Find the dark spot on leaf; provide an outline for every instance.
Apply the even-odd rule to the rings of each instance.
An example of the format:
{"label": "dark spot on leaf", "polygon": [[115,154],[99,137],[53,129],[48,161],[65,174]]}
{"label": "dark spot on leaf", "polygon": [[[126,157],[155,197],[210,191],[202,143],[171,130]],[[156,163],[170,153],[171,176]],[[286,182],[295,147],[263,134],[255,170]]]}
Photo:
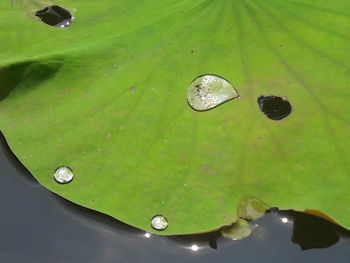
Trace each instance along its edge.
{"label": "dark spot on leaf", "polygon": [[35,15],[39,17],[41,21],[51,26],[58,27],[63,27],[61,28],[68,27],[72,22],[73,18],[70,12],[67,10],[59,6],[55,5],[53,5],[45,8],[36,12]]}
{"label": "dark spot on leaf", "polygon": [[291,113],[292,109],[292,107],[288,100],[282,97],[271,95],[273,96],[260,96],[257,100],[259,106],[261,111],[269,118],[273,120],[280,120],[286,117]]}

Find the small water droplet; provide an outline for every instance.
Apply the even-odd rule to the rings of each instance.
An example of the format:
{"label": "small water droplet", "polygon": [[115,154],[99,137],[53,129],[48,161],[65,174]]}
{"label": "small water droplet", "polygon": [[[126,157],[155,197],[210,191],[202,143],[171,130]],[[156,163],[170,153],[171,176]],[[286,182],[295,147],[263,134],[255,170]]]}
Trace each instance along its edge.
{"label": "small water droplet", "polygon": [[229,100],[239,97],[238,93],[231,83],[224,79],[218,76],[214,75],[205,75],[198,77],[193,81],[188,89],[187,95],[187,99],[190,106],[194,109],[199,111],[203,111],[211,109]]}
{"label": "small water droplet", "polygon": [[166,218],[163,216],[161,215],[157,215],[153,217],[151,221],[151,226],[156,230],[160,231],[165,230],[168,226],[168,222]]}
{"label": "small water droplet", "polygon": [[63,184],[68,183],[72,181],[74,176],[71,168],[67,166],[61,166],[56,169],[54,173],[54,178],[56,182]]}
{"label": "small water droplet", "polygon": [[74,18],[69,11],[59,6],[55,5],[51,6],[49,6],[43,9],[36,12],[35,15],[39,17],[41,21],[51,26],[63,28],[68,27],[72,22]]}
{"label": "small water droplet", "polygon": [[286,117],[290,114],[292,110],[292,106],[286,98],[270,95],[272,96],[265,96],[261,95],[257,100],[259,106],[261,111],[270,119],[275,120],[280,120]]}

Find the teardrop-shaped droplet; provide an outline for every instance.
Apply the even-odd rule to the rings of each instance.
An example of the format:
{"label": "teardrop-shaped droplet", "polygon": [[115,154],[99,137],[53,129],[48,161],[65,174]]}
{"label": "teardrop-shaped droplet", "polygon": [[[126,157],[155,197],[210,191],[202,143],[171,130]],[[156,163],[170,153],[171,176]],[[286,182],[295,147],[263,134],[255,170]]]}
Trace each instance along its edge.
{"label": "teardrop-shaped droplet", "polygon": [[165,230],[168,226],[168,222],[166,218],[163,216],[161,215],[157,215],[153,217],[151,221],[151,226],[156,230],[160,231]]}
{"label": "teardrop-shaped droplet", "polygon": [[268,208],[269,208],[263,201],[256,197],[250,196],[244,196],[240,201],[237,207],[237,215],[241,218],[242,218],[246,220],[254,220],[259,218],[263,216]]}
{"label": "teardrop-shaped droplet", "polygon": [[203,111],[211,109],[229,100],[239,97],[238,93],[231,83],[224,79],[218,76],[214,75],[204,75],[195,79],[191,84],[188,89],[187,95],[187,99],[190,106],[194,109],[199,111]]}
{"label": "teardrop-shaped droplet", "polygon": [[55,5],[51,6],[49,6],[43,9],[36,12],[35,15],[39,17],[41,21],[51,26],[65,28],[63,27],[68,27],[72,22],[74,18],[69,11],[59,6]]}
{"label": "teardrop-shaped droplet", "polygon": [[54,174],[54,178],[56,181],[57,182],[63,184],[68,183],[72,181],[74,176],[71,168],[67,166],[61,166],[56,169]]}
{"label": "teardrop-shaped droplet", "polygon": [[273,120],[280,120],[286,117],[290,114],[292,110],[292,106],[291,105],[287,99],[282,97],[271,95],[273,96],[260,96],[257,100],[259,106],[261,111],[269,118]]}

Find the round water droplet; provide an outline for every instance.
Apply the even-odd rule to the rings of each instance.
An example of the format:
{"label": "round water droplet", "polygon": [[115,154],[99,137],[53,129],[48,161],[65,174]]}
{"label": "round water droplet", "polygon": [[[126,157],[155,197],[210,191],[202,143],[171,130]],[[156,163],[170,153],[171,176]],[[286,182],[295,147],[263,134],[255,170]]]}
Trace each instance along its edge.
{"label": "round water droplet", "polygon": [[199,111],[203,111],[211,109],[229,100],[239,97],[238,93],[231,83],[224,79],[218,76],[214,75],[204,75],[195,79],[191,84],[188,89],[187,95],[187,99],[190,106],[194,109]]}
{"label": "round water droplet", "polygon": [[286,98],[275,96],[271,95],[273,96],[260,96],[257,100],[259,106],[261,111],[269,118],[273,120],[280,120],[286,117],[290,114],[292,110],[292,106]]}
{"label": "round water droplet", "polygon": [[57,182],[63,184],[68,183],[72,181],[74,176],[71,168],[67,166],[61,166],[56,169],[54,174],[54,178],[56,181]]}
{"label": "round water droplet", "polygon": [[56,27],[64,28],[69,26],[72,22],[74,18],[69,11],[59,6],[55,5],[51,6],[49,6],[43,9],[36,12],[35,15],[39,17],[41,21],[49,25]]}
{"label": "round water droplet", "polygon": [[159,231],[164,230],[168,227],[168,223],[167,219],[164,216],[160,215],[156,215],[158,216],[154,216],[151,221],[151,225],[154,229]]}

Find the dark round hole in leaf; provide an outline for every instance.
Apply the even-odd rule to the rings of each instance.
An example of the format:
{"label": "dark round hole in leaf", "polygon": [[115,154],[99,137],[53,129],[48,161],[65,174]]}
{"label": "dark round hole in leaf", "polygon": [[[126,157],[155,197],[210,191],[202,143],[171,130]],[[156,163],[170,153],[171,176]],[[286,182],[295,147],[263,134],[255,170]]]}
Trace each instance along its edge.
{"label": "dark round hole in leaf", "polygon": [[41,21],[51,26],[58,27],[63,27],[61,28],[68,27],[72,22],[73,18],[70,12],[67,10],[59,6],[55,5],[53,5],[45,8],[36,12],[35,15],[39,17]]}
{"label": "dark round hole in leaf", "polygon": [[259,106],[261,111],[269,118],[273,120],[280,120],[286,117],[291,113],[292,109],[292,107],[288,100],[282,97],[276,96],[270,95],[272,96],[265,96],[261,95],[257,100]]}

